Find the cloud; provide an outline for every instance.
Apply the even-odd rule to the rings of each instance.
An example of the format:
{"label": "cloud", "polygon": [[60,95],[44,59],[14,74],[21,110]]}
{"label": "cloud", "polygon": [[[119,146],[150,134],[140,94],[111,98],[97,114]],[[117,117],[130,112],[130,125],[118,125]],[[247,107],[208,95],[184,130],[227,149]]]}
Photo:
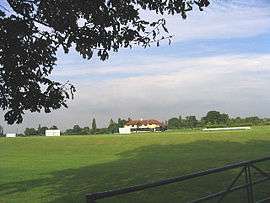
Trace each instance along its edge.
{"label": "cloud", "polygon": [[[179,60],[170,58],[166,61],[155,63],[154,58],[151,63],[151,66],[156,68],[159,72],[153,75],[148,73],[147,68],[150,64],[145,63],[145,72],[142,65],[140,71],[145,73],[143,76],[138,76],[108,80],[92,83],[80,84],[77,103],[71,106],[71,108],[85,110],[89,114],[93,113],[102,115],[104,122],[111,117],[116,118],[117,116],[146,117],[156,117],[161,119],[165,119],[173,115],[193,113],[197,115],[201,115],[211,109],[219,108],[234,115],[239,114],[252,114],[257,112],[261,115],[269,115],[268,110],[261,111],[257,104],[266,107],[270,98],[265,93],[269,91],[270,63],[270,55],[229,55],[225,56],[189,58]],[[121,71],[123,68],[117,69],[114,71]],[[162,66],[165,72],[160,71]],[[261,100],[256,100],[258,96]],[[134,71],[131,67],[130,71]]]}
{"label": "cloud", "polygon": [[[226,55],[199,57],[175,58],[163,56],[162,58],[153,56],[142,61],[138,67],[125,64],[109,67],[110,71],[115,72],[119,75],[126,71],[126,65],[130,72],[140,72],[140,74],[97,81],[88,80],[82,81],[77,85],[78,91],[74,100],[69,102],[69,108],[56,111],[50,114],[27,114],[24,123],[18,127],[20,132],[27,126],[37,127],[39,123],[50,126],[55,124],[62,129],[74,126],[72,124],[78,124],[82,126],[89,126],[92,118],[96,117],[99,126],[105,126],[110,118],[117,119],[118,117],[147,118],[155,118],[163,120],[167,119],[173,116],[192,114],[202,116],[209,110],[215,109],[229,113],[234,116],[239,115],[249,115],[270,116],[269,107],[270,97],[267,93],[270,86],[270,54],[259,55],[257,54],[243,54],[241,55]],[[103,75],[105,73],[97,71],[95,74]],[[16,126],[10,128],[4,127],[7,129],[16,129]]]}
{"label": "cloud", "polygon": [[[258,55],[254,54],[238,55],[228,55],[217,56],[195,57],[174,57],[166,56],[162,57],[158,56],[138,57],[134,57],[134,61],[139,59],[138,63],[132,62],[124,62],[121,64],[115,64],[111,63],[102,65],[98,64],[92,67],[91,68],[85,65],[64,70],[56,70],[53,75],[57,76],[68,77],[97,76],[103,77],[105,75],[115,74],[120,75],[127,74],[125,78],[129,78],[132,77],[132,73],[136,73],[136,75],[142,76],[149,75],[153,78],[160,74],[166,74],[170,75],[172,73],[179,72],[181,69],[180,73],[185,72],[191,73],[195,72],[199,69],[200,73],[202,67],[215,66],[217,71],[226,72],[224,71],[231,72],[240,69],[242,70],[241,66],[245,63],[245,69],[249,71],[258,71],[253,68],[261,65],[261,69],[265,69],[266,67],[265,63],[268,63],[268,55]],[[112,78],[108,79],[112,81]]]}
{"label": "cloud", "polygon": [[[227,39],[239,37],[248,37],[255,36],[266,33],[270,30],[270,3],[262,0],[255,1],[233,0],[222,1],[212,0],[210,5],[201,12],[196,9],[188,13],[188,18],[183,21],[180,15],[170,16],[165,14],[165,18],[167,21],[167,26],[171,34],[174,34],[173,42],[180,42],[201,39]],[[155,20],[159,18],[164,18],[164,16],[156,16],[148,12],[143,12],[141,15],[149,20]]]}
{"label": "cloud", "polygon": [[[247,81],[237,80],[240,76],[250,80],[255,78],[262,74],[267,74],[270,70],[269,66],[270,64],[270,55],[251,55],[231,55],[208,57],[186,58],[178,59],[166,58],[155,60],[152,56],[152,61],[147,61],[144,65],[134,68],[129,67],[128,70],[131,71],[141,72],[142,76],[134,76],[106,81],[95,82],[95,83],[88,82],[90,87],[95,88],[99,87],[103,90],[106,90],[106,94],[110,94],[110,92],[118,91],[118,96],[122,94],[126,97],[134,97],[127,93],[131,92],[136,92],[143,89],[151,91],[154,89],[170,91],[174,92],[176,88],[183,87],[182,93],[187,91],[190,94],[190,88],[184,88],[187,87],[195,87],[200,86],[203,84],[211,83],[217,80],[221,82],[227,79],[233,79],[242,84]],[[120,74],[122,71],[126,71],[124,63],[121,67],[115,67],[114,71]],[[135,95],[135,97],[145,94],[146,91],[142,91],[140,95]],[[224,84],[224,87],[231,86],[231,82],[230,84]],[[247,87],[254,87],[254,82]],[[148,70],[151,65],[151,71]],[[154,91],[153,94],[154,94],[159,91]],[[98,91],[99,95],[102,91]],[[87,87],[87,84],[82,85]],[[153,72],[156,74],[151,74]]]}

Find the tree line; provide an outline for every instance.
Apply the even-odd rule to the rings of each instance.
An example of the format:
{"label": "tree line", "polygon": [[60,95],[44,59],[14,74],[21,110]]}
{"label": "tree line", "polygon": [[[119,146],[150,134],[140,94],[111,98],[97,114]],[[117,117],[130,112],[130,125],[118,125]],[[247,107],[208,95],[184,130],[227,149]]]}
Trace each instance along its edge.
{"label": "tree line", "polygon": [[[260,118],[257,116],[247,117],[243,118],[239,117],[234,118],[229,116],[228,114],[217,111],[209,111],[205,116],[199,119],[196,116],[192,115],[184,117],[180,116],[171,118],[164,122],[165,128],[170,129],[183,129],[206,128],[225,127],[248,126],[266,125],[270,125],[270,118]],[[74,125],[73,128],[68,129],[60,133],[63,135],[85,135],[108,134],[119,133],[119,128],[123,127],[131,118],[125,119],[119,118],[116,122],[111,118],[107,126],[108,127],[98,128],[94,117],[89,125],[90,126],[82,127],[77,124]],[[46,130],[53,129],[59,129],[56,125],[49,127],[39,125],[37,128],[25,128],[24,134],[20,134],[17,136],[44,136]],[[3,128],[0,124],[0,136],[4,136]]]}
{"label": "tree line", "polygon": [[125,124],[130,118],[126,120],[124,119],[119,118],[117,122],[113,121],[113,119],[110,119],[108,126],[103,128],[98,128],[96,123],[96,119],[94,117],[93,119],[90,127],[81,127],[78,125],[77,124],[72,127],[74,128],[68,129],[64,132],[64,134],[71,135],[84,135],[107,134],[119,133],[119,128],[124,127]]}
{"label": "tree line", "polygon": [[[85,127],[81,127],[77,124],[74,125],[73,128],[67,130],[63,132],[60,133],[63,135],[86,135],[105,134],[110,134],[117,133],[119,132],[118,128],[124,127],[125,123],[131,118],[128,118],[127,120],[119,118],[117,122],[113,121],[113,119],[110,119],[108,126],[103,128],[98,128],[96,122],[96,121],[95,117],[92,121],[90,126]],[[56,125],[50,126],[52,127],[42,126],[40,125],[36,128],[28,128],[30,127],[25,128],[24,133],[21,133],[16,136],[45,136],[46,129],[47,130],[59,129]],[[5,136],[3,127],[0,124],[0,137],[1,137]]]}
{"label": "tree line", "polygon": [[210,111],[205,115],[207,116],[200,118],[202,119],[197,119],[196,116],[188,116],[184,118],[182,118],[182,116],[171,118],[166,122],[168,129],[185,129],[183,128],[189,129],[207,127],[205,128],[226,127],[247,126],[266,125],[270,125],[270,119],[268,118],[260,118],[256,116],[243,118],[239,117],[233,118],[228,115],[229,114],[218,112],[220,111]]}

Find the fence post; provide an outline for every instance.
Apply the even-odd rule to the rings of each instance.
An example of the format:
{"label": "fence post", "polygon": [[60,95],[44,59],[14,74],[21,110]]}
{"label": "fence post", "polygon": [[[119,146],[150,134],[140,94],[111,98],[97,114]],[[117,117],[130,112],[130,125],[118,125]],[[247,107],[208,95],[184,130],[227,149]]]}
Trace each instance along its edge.
{"label": "fence post", "polygon": [[251,202],[254,203],[255,201],[253,189],[253,183],[252,179],[251,174],[250,164],[249,164],[247,169],[248,171],[249,180],[250,186],[250,194]]}
{"label": "fence post", "polygon": [[92,196],[91,195],[87,195],[86,198],[86,202],[89,203],[96,203],[96,199]]}
{"label": "fence post", "polygon": [[247,166],[246,164],[244,171],[245,169],[245,181],[247,185],[246,188],[247,193],[248,203],[254,203],[253,185],[252,179],[251,176],[249,163]]}

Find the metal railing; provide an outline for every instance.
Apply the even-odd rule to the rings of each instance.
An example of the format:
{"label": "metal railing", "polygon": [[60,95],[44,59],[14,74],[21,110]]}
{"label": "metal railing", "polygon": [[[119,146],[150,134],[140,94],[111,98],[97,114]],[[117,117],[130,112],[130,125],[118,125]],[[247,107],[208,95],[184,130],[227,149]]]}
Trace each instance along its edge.
{"label": "metal railing", "polygon": [[[269,197],[264,199],[255,201],[254,194],[254,185],[265,182],[270,179],[270,175],[257,166],[255,165],[258,163],[269,161],[270,157],[263,158],[249,161],[244,161],[236,163],[226,165],[223,167],[218,168],[214,168],[199,172],[177,177],[166,179],[161,180],[156,182],[128,187],[115,190],[94,193],[88,194],[86,196],[87,203],[96,203],[97,200],[116,196],[135,192],[140,191],[151,188],[159,187],[164,185],[168,185],[173,183],[177,183],[188,180],[209,175],[211,174],[215,174],[234,169],[241,168],[241,170],[233,180],[229,186],[225,190],[209,195],[205,196],[195,200],[191,201],[191,203],[197,203],[216,198],[220,198],[216,202],[221,202],[228,194],[241,189],[246,189],[246,195],[248,203],[252,203],[256,202],[261,203],[266,202],[270,202],[270,192]],[[253,182],[251,171],[252,169],[264,177],[254,181]],[[235,185],[243,174],[245,179],[245,183],[241,185]]]}

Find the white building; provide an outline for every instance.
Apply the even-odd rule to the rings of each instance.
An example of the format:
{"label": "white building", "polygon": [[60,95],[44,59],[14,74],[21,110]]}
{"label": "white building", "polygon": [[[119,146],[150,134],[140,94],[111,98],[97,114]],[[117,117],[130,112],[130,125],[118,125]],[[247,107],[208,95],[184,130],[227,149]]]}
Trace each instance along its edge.
{"label": "white building", "polygon": [[157,131],[162,131],[166,128],[165,127],[160,121],[152,119],[146,120],[141,119],[139,120],[130,120],[125,124],[124,128],[130,128],[131,130],[131,132],[137,132],[142,131],[140,132]]}
{"label": "white building", "polygon": [[46,130],[45,133],[46,136],[60,136],[60,130]]}
{"label": "white building", "polygon": [[119,128],[119,133],[122,134],[130,134],[131,132],[131,128],[129,127],[125,127],[123,128]]}
{"label": "white building", "polygon": [[16,133],[8,133],[7,132],[6,137],[10,137],[8,138],[12,137],[16,137]]}

